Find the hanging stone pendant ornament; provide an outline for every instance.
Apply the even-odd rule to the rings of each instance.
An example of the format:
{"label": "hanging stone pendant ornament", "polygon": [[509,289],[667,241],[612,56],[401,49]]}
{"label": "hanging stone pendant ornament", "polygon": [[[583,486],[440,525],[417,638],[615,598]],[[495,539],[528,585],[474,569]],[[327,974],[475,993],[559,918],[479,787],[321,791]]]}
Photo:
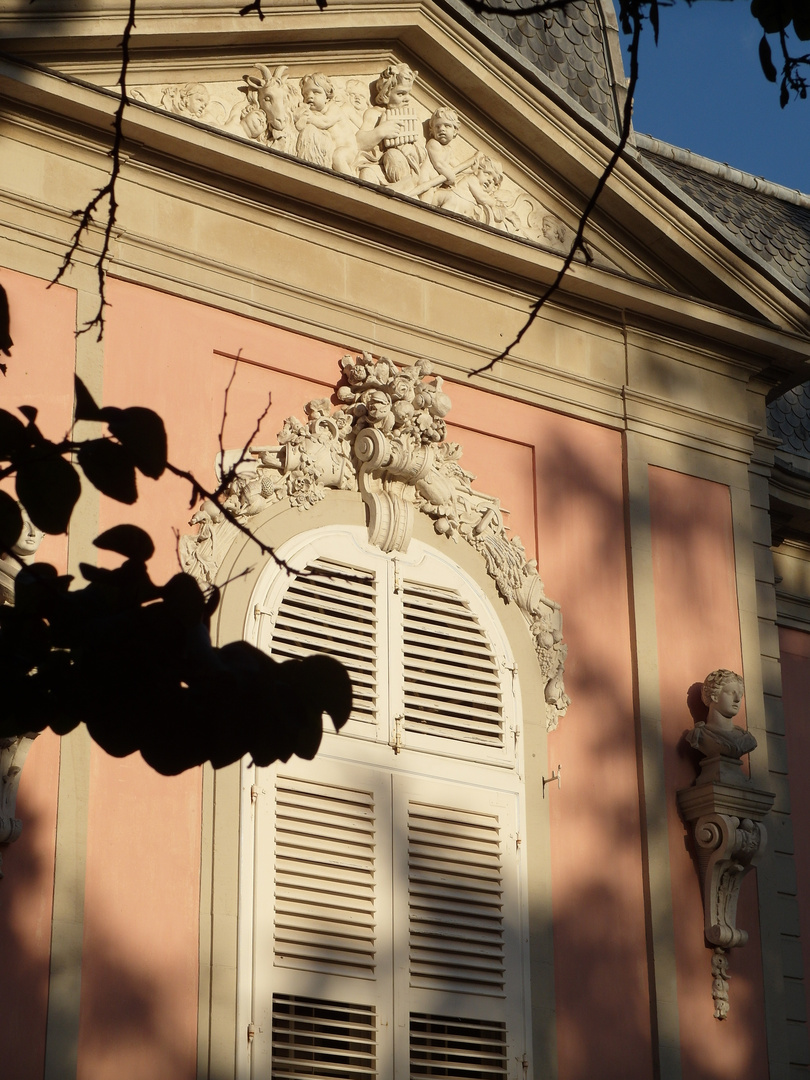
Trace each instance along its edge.
{"label": "hanging stone pendant ornament", "polygon": [[707,943],[714,947],[712,962],[714,1014],[717,1019],[726,1019],[729,1010],[727,949],[747,944],[748,933],[736,926],[736,909],[742,880],[763,853],[766,843],[766,831],[761,823],[771,808],[776,795],[755,788],[743,772],[741,758],[755,749],[758,743],[751,733],[733,723],[742,702],[744,687],[742,677],[727,669],[719,669],[706,676],[700,694],[708,713],[705,721],[698,721],[686,735],[686,741],[702,755],[699,774],[691,787],[677,791],[679,809],[693,836],[704,901],[704,932]]}

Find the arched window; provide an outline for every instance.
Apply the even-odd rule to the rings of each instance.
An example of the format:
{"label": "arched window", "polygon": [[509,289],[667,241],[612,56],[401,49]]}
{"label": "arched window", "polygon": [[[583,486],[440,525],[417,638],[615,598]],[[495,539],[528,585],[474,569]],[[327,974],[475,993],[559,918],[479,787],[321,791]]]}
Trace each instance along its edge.
{"label": "arched window", "polygon": [[290,570],[269,562],[255,583],[244,635],[280,659],[322,650],[344,661],[356,687],[355,710],[341,735],[326,735],[318,758],[254,771],[243,852],[244,956],[250,957],[251,1076],[400,1080],[425,1076],[501,1080],[522,1077],[529,1030],[525,878],[520,833],[524,810],[519,730],[519,688],[508,642],[486,594],[446,553],[414,539],[405,554],[388,555],[368,544],[365,528],[331,525],[295,537],[276,552]]}

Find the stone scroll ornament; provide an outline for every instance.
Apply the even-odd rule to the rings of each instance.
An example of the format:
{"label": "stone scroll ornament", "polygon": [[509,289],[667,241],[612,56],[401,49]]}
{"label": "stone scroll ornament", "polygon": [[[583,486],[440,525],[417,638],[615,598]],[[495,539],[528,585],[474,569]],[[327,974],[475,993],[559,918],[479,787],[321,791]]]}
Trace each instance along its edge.
{"label": "stone scroll ornament", "polygon": [[[0,738],[0,878],[2,878],[2,847],[16,841],[22,832],[23,822],[16,815],[16,801],[22,769],[29,751],[38,733],[32,732],[21,736]],[[20,535],[8,554],[0,555],[0,604],[14,605],[15,596],[15,581],[20,569],[33,562],[44,535],[30,520],[24,508],[20,506],[23,524]]]}
{"label": "stone scroll ornament", "polygon": [[461,446],[447,441],[445,419],[451,404],[440,377],[432,377],[428,360],[399,368],[386,357],[375,359],[369,353],[341,358],[342,378],[336,389],[337,408],[327,398],[310,401],[304,408],[305,419],[287,418],[275,446],[252,446],[247,453],[231,450],[220,456],[220,475],[234,471],[220,506],[206,500],[189,523],[199,526],[196,534],[180,537],[182,567],[204,585],[214,582],[223,557],[239,531],[227,515],[244,525],[265,509],[281,501],[304,512],[335,489],[357,491],[367,507],[369,541],[386,552],[407,551],[417,513],[429,517],[438,536],[467,543],[479,553],[503,600],[517,605],[529,625],[545,685],[546,730],[553,730],[571,703],[564,689],[563,674],[567,648],[562,639],[562,618],[559,605],[547,597],[534,560],[528,560],[519,538],[506,536],[499,500],[472,488],[474,477],[460,466]]}
{"label": "stone scroll ornament", "polygon": [[[431,110],[413,96],[419,74],[404,63],[389,63],[381,72],[360,77],[311,71],[298,78],[290,75],[287,64],[260,63],[243,75],[241,83],[203,82],[132,87],[131,98],[326,169],[378,186],[509,234],[524,238],[562,255],[569,253],[573,231],[525,190],[517,179],[508,175],[500,158],[490,147],[475,144],[457,112],[445,104]],[[588,248],[584,259],[610,262]]]}
{"label": "stone scroll ornament", "polygon": [[728,950],[747,944],[748,933],[736,925],[737,904],[742,880],[759,859],[765,849],[767,834],[762,822],[773,804],[775,794],[755,788],[742,771],[742,757],[755,749],[758,743],[751,733],[733,723],[743,699],[744,685],[741,677],[729,669],[718,669],[708,674],[701,687],[701,700],[708,710],[706,721],[698,721],[686,735],[686,741],[702,755],[699,774],[692,786],[677,792],[678,806],[693,836],[704,903],[704,933],[707,944],[713,948],[711,966],[714,1015],[718,1020],[726,1019],[729,1011]]}

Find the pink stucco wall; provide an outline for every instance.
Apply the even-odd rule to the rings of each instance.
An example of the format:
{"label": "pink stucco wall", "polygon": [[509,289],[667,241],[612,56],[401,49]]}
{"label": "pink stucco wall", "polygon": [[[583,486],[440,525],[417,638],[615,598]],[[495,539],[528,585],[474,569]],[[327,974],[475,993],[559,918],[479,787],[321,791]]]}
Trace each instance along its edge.
{"label": "pink stucco wall", "polygon": [[[59,764],[59,740],[47,731],[34,742],[21,775],[16,814],[23,822],[23,834],[13,845],[1,847],[4,877],[0,882],[0,1010],[6,1034],[3,1042],[2,1072],[9,1077],[36,1077],[42,1073],[45,1050]],[[48,282],[2,269],[0,280],[9,297],[13,346],[10,359],[3,357],[8,373],[0,378],[1,407],[13,412],[18,404],[31,404],[39,409],[38,423],[45,436],[57,441],[68,431],[72,414],[74,361],[75,293],[64,287],[47,288]],[[45,537],[38,558],[65,569],[66,537]]]}
{"label": "pink stucco wall", "polygon": [[[92,746],[79,1059],[80,1080],[103,1080],[113,1076],[136,1080],[189,1080],[196,1075],[200,869],[201,773],[198,769],[169,780],[158,776],[136,754],[119,762]],[[254,441],[273,443],[286,415],[299,414],[305,401],[331,392],[341,350],[274,328],[138,287],[112,281],[105,341],[104,403],[155,408],[166,421],[170,461],[212,486],[220,429],[225,447],[242,446],[251,436],[271,394],[270,411]],[[158,550],[149,565],[154,579],[161,583],[178,570],[175,531],[188,532],[190,485],[167,475],[155,482],[139,477],[140,501],[131,507],[103,501],[100,530],[125,520],[146,528]]]}
{"label": "pink stucco wall", "polygon": [[475,391],[466,384],[451,387],[453,434],[465,447],[462,464],[476,474],[479,488],[499,494],[510,513],[509,524],[522,538],[530,555],[536,554],[548,595],[562,605],[565,638],[570,646],[564,681],[574,704],[549,739],[549,769],[562,765],[562,787],[547,789],[552,835],[551,863],[559,1077],[564,1080],[650,1080],[652,1063],[641,851],[622,473],[622,440],[618,432]]}
{"label": "pink stucco wall", "polygon": [[[567,683],[576,704],[553,741],[552,756],[567,764],[566,784],[552,803],[555,946],[558,963],[558,1035],[562,1078],[650,1076],[649,995],[647,984],[623,515],[620,434],[456,385],[452,387],[451,435],[465,446],[464,466],[477,474],[479,489],[498,493],[530,555],[537,553],[549,594],[562,603],[571,653]],[[223,394],[239,357],[224,424],[223,445],[233,448],[248,439],[270,393],[271,408],[255,441],[273,443],[286,415],[302,415],[302,405],[313,396],[328,396],[337,379],[339,356],[365,343],[348,343],[345,349],[124,284],[114,282],[106,342],[105,403],[149,405],[166,417],[171,460],[210,482],[223,413]],[[163,875],[197,884],[197,852],[193,844],[168,853],[130,833],[128,803],[108,796],[123,780],[120,765],[94,752],[92,791],[115,809],[89,824],[86,930],[88,944],[124,930],[135,951],[158,933],[162,944],[171,936],[175,958],[184,949],[196,956],[195,927],[172,924],[171,935],[155,929],[155,915],[167,902],[137,892],[124,862],[150,858],[149,880],[157,888]],[[160,581],[176,569],[174,528],[186,529],[189,486],[171,479],[141,483],[142,498],[134,508],[104,507],[102,526],[124,519],[145,525],[159,546],[152,573]],[[100,1002],[115,980],[92,948],[86,960],[82,1051],[86,1078],[104,1076],[102,1049],[90,1045],[93,994]],[[152,826],[162,817],[176,823],[180,806],[190,814],[198,779],[193,773],[171,788],[158,783],[144,809]],[[173,1003],[174,1030],[190,1045],[192,998],[190,983]],[[177,1058],[164,1054],[162,1067],[149,1057],[150,1076],[177,1075]],[[140,1077],[134,1046],[126,1058],[133,1077]],[[114,840],[129,828],[128,850],[116,850]],[[120,873],[134,888],[122,894],[114,885]],[[125,763],[130,781],[142,766],[134,759]],[[592,781],[597,771],[604,781],[600,790]],[[191,908],[193,886],[183,894]],[[168,969],[160,985],[171,985]]]}
{"label": "pink stucco wall", "polygon": [[794,823],[793,833],[795,848],[794,858],[798,890],[799,914],[805,973],[810,971],[810,827],[810,788],[804,780],[810,770],[810,665],[810,633],[786,628],[780,628],[780,647],[785,723],[789,768],[791,812]]}
{"label": "pink stucco wall", "polygon": [[[696,774],[696,763],[682,741],[683,732],[693,724],[687,702],[687,690],[714,669],[726,667],[742,673],[741,650],[730,495],[728,487],[669,470],[652,467],[649,472],[655,595],[669,847],[671,866],[681,1050],[684,1080],[760,1080],[768,1075],[755,870],[743,882],[736,924],[749,931],[749,945],[730,953],[731,1011],[726,1022],[714,1020],[711,994],[710,949],[704,944],[702,899],[696,869],[686,841],[686,832],[677,810],[676,791],[690,785]],[[736,723],[746,725],[742,709]]]}

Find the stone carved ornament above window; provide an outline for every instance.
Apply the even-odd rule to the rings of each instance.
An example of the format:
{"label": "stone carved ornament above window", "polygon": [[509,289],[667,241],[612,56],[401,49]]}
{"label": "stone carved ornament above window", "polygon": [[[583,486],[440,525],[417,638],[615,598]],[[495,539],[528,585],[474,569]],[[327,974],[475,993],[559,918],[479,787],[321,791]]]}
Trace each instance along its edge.
{"label": "stone carved ornament above window", "polygon": [[[340,76],[314,71],[297,78],[288,75],[288,66],[267,63],[244,75],[242,82],[193,82],[171,85],[142,85],[129,91],[132,98],[331,170],[377,185],[566,254],[573,238],[572,230],[508,175],[494,151],[474,145],[457,111],[444,105],[433,109],[418,102],[413,93],[417,75],[407,64],[390,64],[379,74]],[[610,261],[597,256],[597,261],[606,264]]]}
{"label": "stone carved ornament above window", "polygon": [[[340,360],[343,376],[336,390],[337,408],[325,397],[305,404],[306,421],[287,417],[276,446],[252,446],[246,451],[225,451],[219,462],[220,475],[236,470],[224,497],[224,506],[243,526],[268,507],[285,502],[303,512],[326,497],[329,489],[358,491],[367,508],[369,541],[386,552],[407,551],[417,511],[430,517],[437,535],[467,543],[479,553],[503,600],[517,604],[528,623],[545,685],[546,726],[551,732],[570,703],[562,682],[567,648],[563,642],[561,607],[547,597],[534,560],[529,560],[518,537],[507,538],[498,498],[473,490],[474,476],[457,464],[463,452],[458,444],[446,441],[445,419],[451,404],[440,377],[432,377],[428,360],[398,369],[388,358],[365,354]],[[199,532],[181,537],[180,554],[183,569],[204,585],[214,582],[219,568],[238,531],[215,504],[207,499],[191,520]]]}

